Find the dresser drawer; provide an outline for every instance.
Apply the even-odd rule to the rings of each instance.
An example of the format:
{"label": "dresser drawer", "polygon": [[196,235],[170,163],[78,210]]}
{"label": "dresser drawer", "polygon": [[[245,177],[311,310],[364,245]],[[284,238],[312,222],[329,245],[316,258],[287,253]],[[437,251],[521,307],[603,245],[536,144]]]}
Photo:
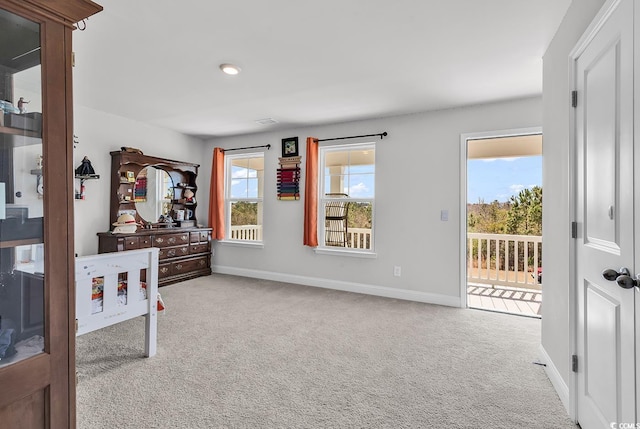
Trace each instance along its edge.
{"label": "dresser drawer", "polygon": [[204,269],[209,267],[209,258],[206,256],[196,258],[172,263],[172,274],[176,275],[184,273],[188,273],[195,270]]}
{"label": "dresser drawer", "polygon": [[185,256],[189,254],[189,248],[188,244],[183,246],[167,247],[163,248],[159,248],[159,260],[170,258]]}
{"label": "dresser drawer", "polygon": [[139,238],[140,248],[148,248],[152,247],[152,241],[151,236],[147,236],[149,235],[145,236],[140,236]]}
{"label": "dresser drawer", "polygon": [[189,254],[205,253],[209,251],[210,249],[210,244],[208,243],[203,243],[199,244],[191,244],[189,247]]}
{"label": "dresser drawer", "polygon": [[189,243],[189,233],[179,233],[177,234],[166,234],[158,235],[154,236],[153,241],[153,247],[164,247],[181,245]]}
{"label": "dresser drawer", "polygon": [[208,231],[198,231],[194,232],[190,232],[190,242],[193,243],[204,243],[209,241],[210,239],[210,232]]}
{"label": "dresser drawer", "polygon": [[140,245],[140,238],[136,236],[131,236],[133,237],[125,237],[124,240],[124,249],[127,250],[132,250],[141,248]]}
{"label": "dresser drawer", "polygon": [[159,264],[158,269],[158,278],[164,278],[170,276],[172,273],[171,266],[170,262],[165,264]]}

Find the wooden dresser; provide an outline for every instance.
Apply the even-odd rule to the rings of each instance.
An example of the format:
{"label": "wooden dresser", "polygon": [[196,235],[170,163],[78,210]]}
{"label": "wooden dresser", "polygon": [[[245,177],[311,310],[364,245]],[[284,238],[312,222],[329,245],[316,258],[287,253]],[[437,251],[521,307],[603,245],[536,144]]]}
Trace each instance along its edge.
{"label": "wooden dresser", "polygon": [[155,228],[153,229],[141,229],[134,233],[122,234],[115,234],[111,232],[98,233],[99,241],[99,253],[114,252],[152,247],[159,247],[159,287],[185,280],[211,274],[211,228]]}

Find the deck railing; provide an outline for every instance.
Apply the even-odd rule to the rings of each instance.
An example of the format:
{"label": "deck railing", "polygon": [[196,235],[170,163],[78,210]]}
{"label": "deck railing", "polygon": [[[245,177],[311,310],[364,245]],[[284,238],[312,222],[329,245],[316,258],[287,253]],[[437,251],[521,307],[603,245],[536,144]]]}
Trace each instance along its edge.
{"label": "deck railing", "polygon": [[[348,228],[347,237],[347,247],[355,249],[371,249],[372,244],[371,239],[371,229],[359,228]],[[244,225],[242,226],[231,226],[230,238],[234,240],[257,241],[262,240],[262,225]]]}
{"label": "deck railing", "polygon": [[262,225],[243,225],[241,226],[231,226],[231,232],[230,230],[231,237],[229,238],[236,240],[254,241],[258,241],[262,240]]}
{"label": "deck railing", "polygon": [[371,249],[372,244],[371,241],[371,229],[359,228],[347,228],[347,247],[355,249]]}
{"label": "deck railing", "polygon": [[542,285],[541,257],[542,253],[542,237],[517,235],[472,233],[467,233],[467,282],[525,288],[540,289]]}

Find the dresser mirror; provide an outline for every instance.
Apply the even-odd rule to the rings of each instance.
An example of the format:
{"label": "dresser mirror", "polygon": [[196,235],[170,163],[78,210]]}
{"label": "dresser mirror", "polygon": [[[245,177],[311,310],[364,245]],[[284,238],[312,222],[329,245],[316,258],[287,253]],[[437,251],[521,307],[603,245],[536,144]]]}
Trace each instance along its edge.
{"label": "dresser mirror", "polygon": [[157,166],[150,165],[140,170],[136,178],[133,193],[133,197],[135,204],[135,208],[140,218],[147,223],[151,223],[158,222],[161,216],[170,216],[173,205],[175,184],[167,171]]}

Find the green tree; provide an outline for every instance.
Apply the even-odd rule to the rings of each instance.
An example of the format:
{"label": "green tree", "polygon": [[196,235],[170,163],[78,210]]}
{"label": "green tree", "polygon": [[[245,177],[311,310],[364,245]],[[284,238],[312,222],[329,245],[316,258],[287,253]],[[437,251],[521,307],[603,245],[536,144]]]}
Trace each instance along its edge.
{"label": "green tree", "polygon": [[232,205],[231,216],[231,225],[257,225],[258,211],[258,204],[250,202],[238,201]]}
{"label": "green tree", "polygon": [[350,202],[348,207],[347,222],[349,228],[371,228],[372,224],[372,204],[368,203]]}
{"label": "green tree", "polygon": [[523,235],[542,235],[542,187],[535,186],[530,189],[524,189],[516,196],[510,197],[510,208],[507,214],[506,225],[506,231],[508,234]]}
{"label": "green tree", "polygon": [[468,232],[483,233],[493,233],[498,234],[505,233],[505,228],[508,210],[509,210],[509,203],[501,203],[496,200],[490,203],[486,203],[480,198],[477,204],[468,204]]}

